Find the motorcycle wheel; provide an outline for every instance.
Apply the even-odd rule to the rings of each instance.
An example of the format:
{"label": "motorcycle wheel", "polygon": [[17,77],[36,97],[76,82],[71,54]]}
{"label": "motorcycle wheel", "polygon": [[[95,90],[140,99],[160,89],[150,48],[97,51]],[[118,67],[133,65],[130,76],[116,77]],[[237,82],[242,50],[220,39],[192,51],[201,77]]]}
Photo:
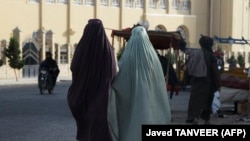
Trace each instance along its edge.
{"label": "motorcycle wheel", "polygon": [[43,95],[43,90],[44,89],[40,88],[40,94]]}
{"label": "motorcycle wheel", "polygon": [[52,94],[52,89],[48,89],[49,94]]}

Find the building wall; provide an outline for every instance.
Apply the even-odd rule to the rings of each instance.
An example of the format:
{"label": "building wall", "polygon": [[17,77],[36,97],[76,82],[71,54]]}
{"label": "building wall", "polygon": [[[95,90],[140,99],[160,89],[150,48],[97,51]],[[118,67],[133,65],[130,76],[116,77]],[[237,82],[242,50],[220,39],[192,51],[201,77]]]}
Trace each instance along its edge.
{"label": "building wall", "polygon": [[[149,30],[154,30],[159,25],[164,26],[167,31],[176,31],[179,26],[185,27],[188,41],[190,47],[199,47],[197,40],[201,34],[207,35],[210,34],[210,0],[180,0],[181,4],[189,4],[188,9],[182,8],[182,5],[178,8],[173,7],[173,0],[166,0],[168,5],[167,5],[166,9],[161,9],[158,2],[155,8],[150,8],[149,0],[144,1],[144,8],[138,8],[134,5],[131,7],[126,7],[126,0],[121,0],[120,7],[113,7],[110,0],[107,6],[100,5],[100,0],[95,0],[94,5],[86,5],[84,0],[83,0],[83,4],[75,4],[73,0],[68,0],[69,4],[61,4],[56,0],[55,3],[49,3],[45,0],[40,0],[40,3],[32,2],[29,0],[20,0],[16,1],[10,0],[0,0],[0,13],[4,19],[1,23],[0,30],[1,32],[0,37],[0,41],[5,40],[8,42],[14,29],[17,27],[21,30],[21,36],[20,41],[22,45],[31,40],[35,40],[34,33],[40,30],[45,32],[49,31],[53,32],[53,46],[59,46],[60,49],[63,46],[69,46],[68,51],[70,52],[70,56],[72,57],[75,45],[80,39],[83,33],[83,30],[89,19],[94,18],[98,18],[102,20],[110,41],[112,41],[111,35],[112,29],[121,29],[131,27],[138,22],[142,20],[147,20],[149,23]],[[60,75],[70,75],[69,67],[71,60],[69,60],[67,64],[62,64],[58,61],[61,71]],[[5,66],[0,67],[1,79],[6,77],[6,71]],[[114,46],[116,53],[121,45],[116,38]],[[48,47],[45,42],[44,46],[42,43],[43,48]]]}
{"label": "building wall", "polygon": [[[212,17],[211,26],[211,36],[215,36],[215,35],[220,37],[227,38],[230,36],[233,38],[238,39],[242,39],[243,36],[246,40],[250,40],[250,13],[249,15],[250,9],[250,4],[249,0],[211,0],[212,5],[211,9],[212,9],[211,19]],[[249,44],[231,44],[217,43],[216,46],[220,46],[224,52],[225,53],[224,60],[225,60],[232,55],[236,56],[237,58],[239,52],[245,55],[245,60],[246,64],[245,67],[249,66],[250,57],[250,53]],[[225,62],[226,67],[228,66],[227,62],[226,64]]]}
{"label": "building wall", "polygon": [[[210,0],[194,0],[192,1],[191,10],[191,15],[194,15],[196,18],[196,22],[190,24],[194,26],[189,27],[187,27],[191,29],[190,32],[196,32],[192,35],[193,41],[192,39],[192,43],[194,43],[194,46],[192,47],[199,47],[198,40],[199,39],[201,34],[205,35],[209,35],[210,15]],[[186,24],[185,21],[184,24]]]}

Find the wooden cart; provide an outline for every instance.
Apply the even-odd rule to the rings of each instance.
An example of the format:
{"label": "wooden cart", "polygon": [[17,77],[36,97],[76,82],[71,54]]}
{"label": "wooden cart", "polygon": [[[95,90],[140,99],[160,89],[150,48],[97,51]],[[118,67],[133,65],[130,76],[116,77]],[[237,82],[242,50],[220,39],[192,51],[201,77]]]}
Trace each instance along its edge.
{"label": "wooden cart", "polygon": [[[182,37],[179,31],[168,32],[164,31],[154,31],[148,30],[150,31],[147,31],[149,38],[153,46],[156,50],[166,50],[170,55],[172,49],[175,54],[176,58],[176,70],[178,78],[180,77],[180,65],[179,51],[183,51],[184,52],[186,48],[186,42]],[[119,30],[112,30],[112,35],[111,33],[112,39],[112,46],[114,46],[114,38],[116,37],[120,38],[120,41],[122,41],[122,47],[125,47],[126,42],[128,41],[131,35],[131,32],[132,28],[125,28],[127,29]],[[166,74],[168,74],[169,69],[169,65],[171,60],[169,58],[169,61]],[[166,81],[168,77],[169,76],[166,76]]]}

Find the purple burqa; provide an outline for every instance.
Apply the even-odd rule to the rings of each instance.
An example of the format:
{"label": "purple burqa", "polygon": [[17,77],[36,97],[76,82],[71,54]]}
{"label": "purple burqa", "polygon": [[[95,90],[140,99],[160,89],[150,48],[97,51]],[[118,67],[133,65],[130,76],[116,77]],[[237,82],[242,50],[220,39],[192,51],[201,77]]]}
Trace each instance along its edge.
{"label": "purple burqa", "polygon": [[82,36],[78,45],[75,51],[71,65],[72,79],[72,83],[69,89],[67,98],[69,107],[76,122],[77,128],[77,134],[76,139],[82,141],[112,141],[109,131],[107,120],[107,112],[108,98],[111,86],[112,81],[116,73],[116,63],[114,53],[106,34],[101,20],[97,19],[90,19],[84,30],[83,36]]}

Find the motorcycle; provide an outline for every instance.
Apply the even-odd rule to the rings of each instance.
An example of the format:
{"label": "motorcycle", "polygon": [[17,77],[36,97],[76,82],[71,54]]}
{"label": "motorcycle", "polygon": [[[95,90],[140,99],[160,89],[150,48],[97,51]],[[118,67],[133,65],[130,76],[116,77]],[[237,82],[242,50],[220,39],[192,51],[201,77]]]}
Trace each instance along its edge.
{"label": "motorcycle", "polygon": [[52,94],[53,88],[54,88],[53,79],[52,75],[49,73],[47,69],[43,68],[42,67],[39,71],[38,80],[38,86],[40,90],[40,93],[41,95],[44,94],[45,89],[46,90],[48,90],[48,93],[51,94]]}

